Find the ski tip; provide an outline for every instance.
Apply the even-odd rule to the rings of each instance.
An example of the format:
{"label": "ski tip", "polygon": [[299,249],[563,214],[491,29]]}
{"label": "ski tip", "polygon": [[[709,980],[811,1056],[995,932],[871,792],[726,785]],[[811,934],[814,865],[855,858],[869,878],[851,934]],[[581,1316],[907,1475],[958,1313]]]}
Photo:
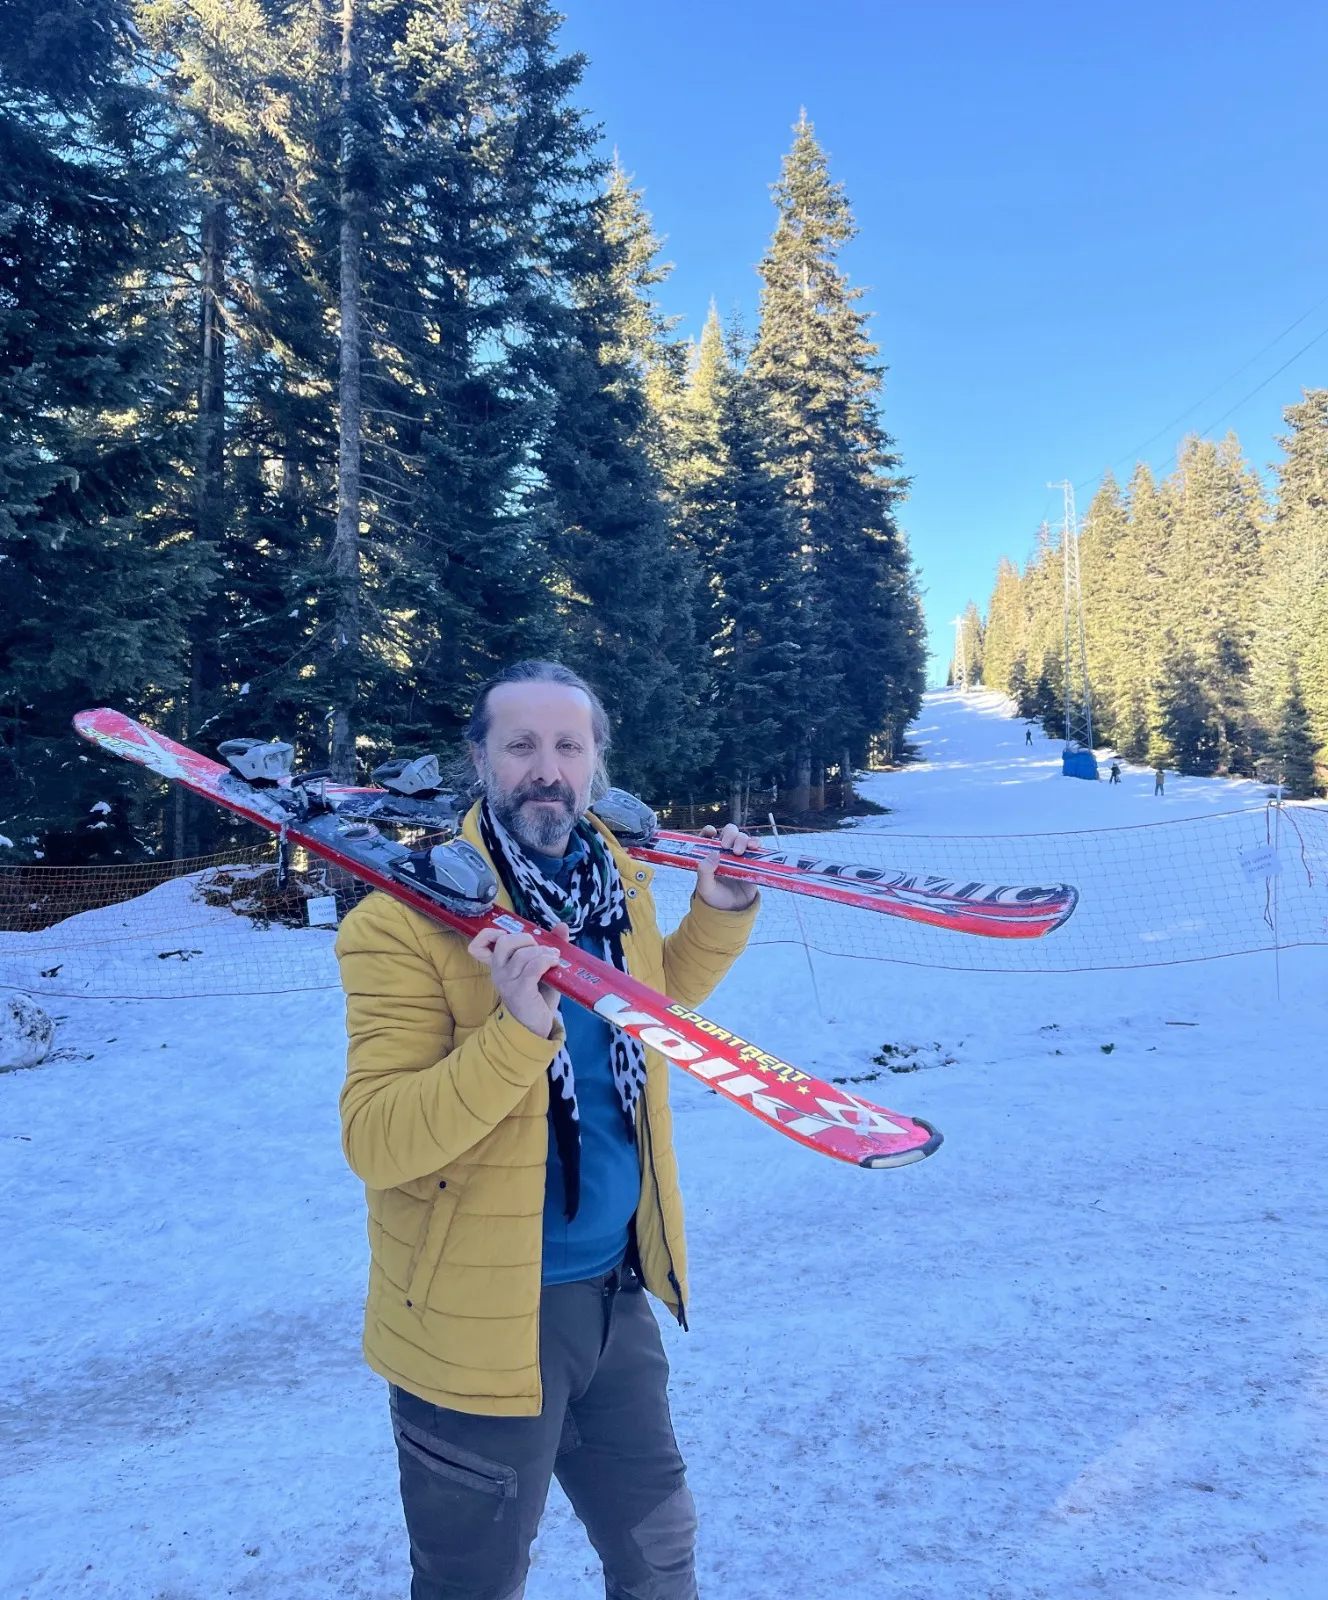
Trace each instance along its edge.
{"label": "ski tip", "polygon": [[867,1156],[859,1163],[862,1167],[873,1170],[895,1168],[915,1163],[932,1155],[943,1144],[943,1135],[929,1123],[919,1118],[909,1118],[914,1125],[926,1131],[929,1136],[924,1144],[895,1153]]}

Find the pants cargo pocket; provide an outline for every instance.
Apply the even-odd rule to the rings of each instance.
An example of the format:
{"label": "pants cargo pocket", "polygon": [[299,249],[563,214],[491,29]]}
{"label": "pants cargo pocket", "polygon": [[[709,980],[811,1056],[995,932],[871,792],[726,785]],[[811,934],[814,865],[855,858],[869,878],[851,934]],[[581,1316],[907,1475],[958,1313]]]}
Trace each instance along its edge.
{"label": "pants cargo pocket", "polygon": [[504,1600],[520,1590],[524,1554],[517,1506],[518,1476],[514,1467],[477,1455],[394,1415],[394,1432],[398,1450],[403,1508],[409,1534],[413,1572],[412,1600]]}

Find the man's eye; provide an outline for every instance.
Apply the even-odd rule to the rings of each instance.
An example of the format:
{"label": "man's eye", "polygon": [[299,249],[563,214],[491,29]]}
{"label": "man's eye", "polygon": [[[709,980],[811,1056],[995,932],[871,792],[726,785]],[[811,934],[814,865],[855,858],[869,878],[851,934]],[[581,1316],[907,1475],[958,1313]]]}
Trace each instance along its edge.
{"label": "man's eye", "polygon": [[562,752],[568,754],[579,754],[582,747],[578,744],[574,742],[564,742],[558,747]]}

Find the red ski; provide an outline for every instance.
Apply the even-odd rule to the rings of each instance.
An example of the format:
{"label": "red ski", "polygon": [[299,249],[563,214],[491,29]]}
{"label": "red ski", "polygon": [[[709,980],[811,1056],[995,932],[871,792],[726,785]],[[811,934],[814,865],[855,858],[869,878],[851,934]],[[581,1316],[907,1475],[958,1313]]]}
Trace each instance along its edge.
{"label": "red ski", "polygon": [[661,830],[650,844],[630,846],[633,856],[653,863],[694,869],[698,862],[719,855],[719,875],[749,880],[766,887],[792,891],[844,905],[974,935],[998,938],[1037,938],[1056,930],[1074,913],[1079,893],[1072,885],[1025,886],[952,878],[897,869],[876,868],[816,857],[786,847],[753,846],[741,857],[733,856],[715,841],[672,830]]}
{"label": "red ski", "polygon": [[[879,1108],[792,1066],[590,954],[558,945],[564,957],[548,976],[549,983],[573,1001],[593,1011],[794,1140],[831,1157],[867,1168],[897,1167],[925,1158],[941,1146],[942,1136],[927,1123]],[[370,823],[347,818],[298,781],[286,787],[248,782],[214,761],[113,710],[82,711],[74,719],[76,730],[93,744],[187,788],[294,845],[299,845],[470,939],[487,926],[528,933],[541,944],[556,944],[551,933],[496,907],[470,915],[450,907],[409,877],[412,852],[384,836]]]}

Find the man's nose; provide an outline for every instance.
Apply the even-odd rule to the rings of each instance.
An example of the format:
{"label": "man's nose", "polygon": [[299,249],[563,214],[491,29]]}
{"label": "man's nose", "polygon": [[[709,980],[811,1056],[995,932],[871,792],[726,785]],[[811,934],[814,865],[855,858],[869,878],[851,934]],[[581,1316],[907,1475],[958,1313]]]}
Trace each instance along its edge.
{"label": "man's nose", "polygon": [[537,749],[532,762],[532,775],[538,782],[547,787],[555,784],[561,781],[561,774],[555,749],[551,746]]}

